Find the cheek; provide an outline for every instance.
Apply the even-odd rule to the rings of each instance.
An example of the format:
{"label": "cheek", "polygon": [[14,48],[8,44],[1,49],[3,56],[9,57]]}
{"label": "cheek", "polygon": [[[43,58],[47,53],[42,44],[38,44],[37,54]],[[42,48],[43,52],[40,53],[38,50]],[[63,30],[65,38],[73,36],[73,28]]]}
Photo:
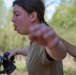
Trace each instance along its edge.
{"label": "cheek", "polygon": [[27,28],[30,26],[31,22],[29,18],[24,18],[22,24]]}
{"label": "cheek", "polygon": [[28,29],[31,24],[31,21],[29,16],[23,16],[19,17],[17,22],[19,26],[20,27],[24,29]]}

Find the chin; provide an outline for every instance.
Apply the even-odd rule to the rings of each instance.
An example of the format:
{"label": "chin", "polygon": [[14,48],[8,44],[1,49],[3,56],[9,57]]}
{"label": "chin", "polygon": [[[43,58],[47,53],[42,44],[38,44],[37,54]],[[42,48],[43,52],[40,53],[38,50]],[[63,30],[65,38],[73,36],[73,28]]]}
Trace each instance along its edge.
{"label": "chin", "polygon": [[19,32],[18,31],[19,34],[24,35],[29,35],[27,33]]}

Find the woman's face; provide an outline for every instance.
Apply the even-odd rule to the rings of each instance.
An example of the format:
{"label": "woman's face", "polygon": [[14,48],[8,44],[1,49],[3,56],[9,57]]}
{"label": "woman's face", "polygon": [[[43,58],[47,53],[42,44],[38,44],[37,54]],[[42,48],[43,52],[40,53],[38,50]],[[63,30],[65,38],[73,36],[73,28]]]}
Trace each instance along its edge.
{"label": "woman's face", "polygon": [[27,11],[25,11],[22,7],[18,5],[14,5],[13,10],[13,14],[12,21],[15,28],[14,29],[14,30],[23,35],[27,35],[29,32],[29,27],[31,24],[31,14],[28,14]]}

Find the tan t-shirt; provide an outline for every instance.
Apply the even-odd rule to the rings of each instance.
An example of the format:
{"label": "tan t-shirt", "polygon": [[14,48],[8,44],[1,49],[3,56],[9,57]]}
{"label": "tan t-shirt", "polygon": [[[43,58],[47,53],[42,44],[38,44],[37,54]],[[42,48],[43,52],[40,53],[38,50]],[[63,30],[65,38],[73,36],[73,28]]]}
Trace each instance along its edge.
{"label": "tan t-shirt", "polygon": [[48,60],[46,56],[45,47],[37,44],[38,43],[32,42],[32,44],[30,46],[27,58],[26,63],[27,68],[28,72],[29,75],[63,75],[63,70],[62,61]]}

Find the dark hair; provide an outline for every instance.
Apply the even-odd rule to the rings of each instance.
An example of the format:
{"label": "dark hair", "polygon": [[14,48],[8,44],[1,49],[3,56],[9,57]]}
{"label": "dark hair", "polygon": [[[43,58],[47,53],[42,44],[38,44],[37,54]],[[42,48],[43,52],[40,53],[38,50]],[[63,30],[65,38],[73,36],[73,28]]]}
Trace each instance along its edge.
{"label": "dark hair", "polygon": [[41,24],[42,22],[45,23],[47,24],[45,25],[49,25],[45,22],[44,18],[45,8],[44,3],[40,0],[16,0],[13,2],[13,6],[16,4],[22,7],[23,7],[23,9],[27,11],[29,13],[31,13],[35,11],[36,13],[37,11],[37,16]]}
{"label": "dark hair", "polygon": [[36,11],[37,12],[37,16],[40,22],[44,21],[44,16],[45,8],[43,2],[40,0],[16,0],[13,2],[13,6],[16,4],[24,8],[24,10],[25,10],[29,13],[33,13],[31,12]]}

